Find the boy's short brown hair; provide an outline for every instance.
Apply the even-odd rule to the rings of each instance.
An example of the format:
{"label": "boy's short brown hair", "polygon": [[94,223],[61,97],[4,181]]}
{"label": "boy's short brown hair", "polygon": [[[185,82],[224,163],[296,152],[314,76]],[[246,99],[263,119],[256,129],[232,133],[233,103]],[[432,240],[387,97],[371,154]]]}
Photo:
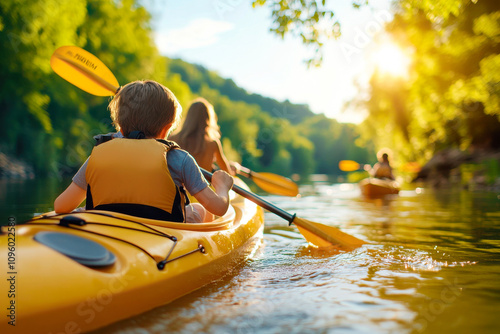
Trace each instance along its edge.
{"label": "boy's short brown hair", "polygon": [[166,87],[155,81],[149,80],[143,81],[135,81],[123,86],[109,104],[109,108],[111,112],[111,117],[117,130],[122,132],[126,138],[131,131],[141,131],[149,138],[155,138],[160,134],[162,129],[168,124],[173,123],[172,129],[178,122],[182,109],[175,95]]}

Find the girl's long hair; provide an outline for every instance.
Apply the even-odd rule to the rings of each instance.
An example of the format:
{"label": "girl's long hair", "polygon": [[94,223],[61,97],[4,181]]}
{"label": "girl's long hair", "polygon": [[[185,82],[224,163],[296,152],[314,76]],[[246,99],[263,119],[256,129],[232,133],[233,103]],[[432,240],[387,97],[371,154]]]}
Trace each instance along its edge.
{"label": "girl's long hair", "polygon": [[171,139],[178,143],[181,148],[189,152],[191,155],[195,156],[204,151],[206,143],[206,137],[212,141],[220,138],[220,131],[217,122],[217,117],[211,104],[203,98],[199,98],[194,100],[188,110],[181,129],[180,131],[173,135]]}

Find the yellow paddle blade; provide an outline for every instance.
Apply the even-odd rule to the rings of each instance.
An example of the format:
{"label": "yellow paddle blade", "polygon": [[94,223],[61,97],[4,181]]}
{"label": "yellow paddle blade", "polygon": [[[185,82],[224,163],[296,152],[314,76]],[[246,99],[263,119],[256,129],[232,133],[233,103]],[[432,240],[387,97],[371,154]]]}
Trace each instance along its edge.
{"label": "yellow paddle blade", "polygon": [[297,228],[301,234],[308,242],[316,247],[321,248],[327,248],[332,247],[332,243],[331,243],[327,241],[308,231],[308,230],[297,225]]}
{"label": "yellow paddle blade", "polygon": [[355,171],[359,169],[360,168],[360,164],[352,160],[341,160],[339,163],[339,169],[346,172]]}
{"label": "yellow paddle blade", "polygon": [[362,246],[365,242],[334,227],[325,225],[300,218],[295,217],[293,222],[307,241],[317,247],[324,247],[339,246],[348,250],[351,250]]}
{"label": "yellow paddle blade", "polygon": [[261,188],[266,192],[278,195],[295,197],[299,194],[299,190],[297,184],[291,180],[285,177],[276,174],[263,172],[264,173],[258,173],[252,172],[251,175],[254,182]]}
{"label": "yellow paddle blade", "polygon": [[72,84],[89,93],[98,96],[111,96],[115,95],[119,87],[118,81],[107,67],[96,57],[90,53],[76,46],[64,46],[57,49],[52,55],[50,64],[53,70],[60,76]]}

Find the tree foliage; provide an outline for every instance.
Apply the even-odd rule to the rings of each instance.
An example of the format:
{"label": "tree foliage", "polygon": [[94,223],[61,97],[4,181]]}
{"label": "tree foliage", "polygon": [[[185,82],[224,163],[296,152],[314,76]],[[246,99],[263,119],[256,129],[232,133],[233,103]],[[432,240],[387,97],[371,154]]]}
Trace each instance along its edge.
{"label": "tree foliage", "polygon": [[[161,82],[172,90],[186,110],[191,100],[202,95],[213,104],[218,115],[225,149],[229,157],[254,170],[275,172],[284,175],[296,173],[304,175],[315,172],[333,173],[340,159],[354,159],[359,149],[353,141],[357,136],[350,125],[342,125],[323,116],[318,121],[307,105],[297,105],[287,101],[281,102],[260,95],[248,93],[230,80],[200,66],[160,56],[151,37],[150,14],[135,0],[33,0],[20,6],[16,0],[5,0],[0,3],[0,45],[4,51],[4,60],[0,65],[0,128],[3,133],[0,143],[0,151],[19,158],[33,165],[37,175],[50,174],[73,173],[87,157],[93,146],[92,135],[113,131],[107,107],[108,99],[90,95],[74,87],[52,72],[49,59],[57,47],[65,45],[77,45],[96,55],[110,68],[122,85],[133,80],[148,78]],[[329,124],[325,131],[314,130]],[[321,144],[336,142],[336,146]]]}
{"label": "tree foliage", "polygon": [[314,115],[307,105],[301,104],[292,104],[290,101],[280,102],[274,99],[255,94],[249,93],[244,89],[236,85],[233,80],[222,78],[214,72],[207,69],[200,65],[196,65],[190,64],[180,59],[173,59],[169,61],[168,70],[169,73],[176,73],[180,75],[182,80],[188,83],[193,93],[200,94],[204,85],[217,90],[222,94],[234,101],[242,101],[251,104],[257,104],[265,112],[274,117],[287,119],[293,124],[297,124],[301,122],[305,119]]}
{"label": "tree foliage", "polygon": [[86,14],[86,1],[59,1],[55,0],[41,1],[33,1],[28,4],[20,5],[18,1],[10,0],[0,2],[0,46],[3,51],[3,60],[0,66],[0,129],[3,134],[1,149],[24,159],[42,169],[47,169],[51,159],[55,156],[59,142],[56,137],[51,115],[47,109],[51,101],[51,88],[48,84],[52,75],[49,63],[50,56],[57,46],[70,43],[75,44],[80,42],[77,32],[78,27],[83,24]]}
{"label": "tree foliage", "polygon": [[[456,147],[463,149],[500,149],[500,3],[496,0],[397,0],[395,4],[396,11],[393,21],[387,25],[386,30],[401,47],[412,52],[412,65],[409,78],[396,78],[379,71],[374,72],[369,83],[368,100],[355,100],[360,107],[368,111],[369,116],[359,129],[364,136],[359,140],[361,145],[375,144],[378,148],[386,146],[393,147],[402,161],[429,160],[435,152],[445,148]],[[253,6],[268,6],[271,11],[271,31],[282,37],[289,35],[301,38],[304,44],[316,47],[316,53],[310,60],[314,63],[321,63],[321,48],[325,40],[341,33],[333,12],[333,1],[273,0],[253,0]],[[352,1],[354,7],[369,5],[369,1]],[[334,28],[322,31],[321,26]],[[317,147],[326,144],[315,141]]]}
{"label": "tree foliage", "polygon": [[0,42],[5,57],[0,67],[1,80],[0,99],[1,112],[0,127],[4,134],[0,146],[2,151],[15,155],[34,165],[38,173],[56,172],[62,170],[71,170],[79,165],[88,154],[93,143],[91,135],[111,130],[105,99],[91,96],[76,89],[52,72],[50,65],[50,57],[56,48],[63,45],[77,45],[93,53],[110,66],[121,83],[146,77],[159,77],[158,67],[161,60],[150,36],[149,24],[150,14],[133,0],[78,0],[74,1],[36,0],[19,5],[18,1],[7,0],[0,3]]}
{"label": "tree foliage", "polygon": [[327,0],[315,1],[317,0],[254,0],[252,3],[253,7],[264,6],[268,6],[271,12],[271,19],[272,23],[270,31],[276,34],[282,38],[290,34],[295,37],[300,39],[304,45],[313,49],[311,57],[306,61],[308,65],[318,66],[322,63],[323,57],[322,47],[327,40],[333,38],[338,38],[341,32],[339,23],[334,16],[334,12],[327,7]]}
{"label": "tree foliage", "polygon": [[339,160],[353,160],[362,163],[374,163],[374,156],[373,146],[368,144],[367,147],[362,147],[357,143],[360,135],[356,126],[352,124],[343,124],[328,118],[323,115],[317,115],[308,119],[299,126],[300,133],[308,138],[312,142],[314,149],[314,160],[316,165],[315,172],[323,174],[338,174],[341,172],[338,167]]}
{"label": "tree foliage", "polygon": [[360,104],[370,112],[362,131],[366,141],[374,140],[377,145],[394,147],[403,160],[429,160],[435,152],[445,148],[454,147],[465,149],[500,149],[500,143],[500,13],[500,2],[493,0],[474,1],[456,0],[419,1],[405,0],[399,2],[399,9],[387,29],[401,47],[412,50],[412,65],[410,77],[406,79],[390,77],[378,72],[373,73],[370,83],[369,99]]}
{"label": "tree foliage", "polygon": [[338,164],[339,160],[351,159],[365,163],[373,160],[373,147],[368,144],[368,148],[361,147],[358,142],[359,134],[353,124],[342,124],[325,116],[312,113],[307,105],[292,104],[288,101],[280,102],[273,99],[250,93],[239,87],[230,79],[225,79],[199,65],[190,64],[178,59],[169,60],[168,72],[172,75],[179,75],[189,86],[195,94],[202,96],[211,101],[219,118],[222,134],[234,149],[233,156],[239,157],[244,165],[254,170],[278,172],[287,175],[294,173],[300,174],[319,173],[334,174],[339,173]]}

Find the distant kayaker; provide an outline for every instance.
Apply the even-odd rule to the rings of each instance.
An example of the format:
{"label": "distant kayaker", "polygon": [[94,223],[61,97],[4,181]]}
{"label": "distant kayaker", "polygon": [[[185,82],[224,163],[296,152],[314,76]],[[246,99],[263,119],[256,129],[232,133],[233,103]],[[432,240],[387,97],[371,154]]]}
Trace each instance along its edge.
{"label": "distant kayaker", "polygon": [[375,164],[370,172],[371,175],[376,178],[385,179],[389,179],[394,180],[395,178],[392,171],[392,168],[389,161],[389,156],[390,150],[386,149],[381,149],[377,154],[378,159],[379,161]]}
{"label": "distant kayaker", "polygon": [[217,117],[213,105],[203,98],[198,98],[192,102],[184,119],[183,124],[181,129],[170,137],[171,140],[176,142],[180,147],[190,153],[195,159],[199,166],[207,170],[212,170],[214,162],[221,169],[234,176],[236,174],[234,167],[240,166],[236,163],[230,163],[224,153],[220,139],[221,135],[219,126],[217,122]]}
{"label": "distant kayaker", "polygon": [[[232,177],[224,171],[218,171],[213,174],[212,181],[215,193],[208,185],[193,157],[173,143],[165,140],[180,118],[181,107],[175,96],[169,89],[154,81],[147,80],[129,83],[120,89],[109,105],[113,122],[119,134],[112,139],[100,144],[94,148],[90,156],[74,177],[73,181],[63,193],[55,200],[54,209],[57,213],[68,213],[78,207],[86,198],[86,209],[99,209],[119,212],[147,218],[196,223],[206,221],[207,211],[215,215],[225,215],[229,205],[229,192],[233,183]],[[191,193],[199,203],[185,205],[184,187]]]}

